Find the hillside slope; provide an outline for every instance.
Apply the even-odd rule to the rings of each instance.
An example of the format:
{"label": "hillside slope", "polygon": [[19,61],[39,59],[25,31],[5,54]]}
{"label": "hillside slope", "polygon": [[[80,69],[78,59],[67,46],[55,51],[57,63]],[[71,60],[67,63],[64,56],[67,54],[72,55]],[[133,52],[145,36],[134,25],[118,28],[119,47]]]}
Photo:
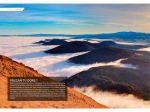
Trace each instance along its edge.
{"label": "hillside slope", "polygon": [[60,39],[55,39],[51,40],[52,41],[42,43],[42,45],[61,45],[67,43],[67,41]]}
{"label": "hillside slope", "polygon": [[106,47],[109,45],[105,44],[101,44],[97,45],[99,44],[94,44],[87,42],[75,41],[71,41],[73,42],[69,42],[67,43],[52,49],[45,51],[47,53],[57,54],[58,53],[71,53],[82,52],[89,51],[100,48]]}
{"label": "hillside slope", "polygon": [[102,67],[98,67],[92,68],[86,71],[81,72],[75,75],[68,78],[67,83],[68,81],[68,86],[72,88],[75,86],[78,87],[87,87],[94,86],[95,88],[93,89],[98,90],[99,90],[115,92],[121,94],[125,93],[128,94],[132,94],[140,98],[142,98],[145,100],[150,100],[150,96],[149,89],[150,89],[149,82],[149,74],[145,74],[137,70],[135,70],[128,68],[124,68],[112,66],[100,66]]}
{"label": "hillside slope", "polygon": [[137,49],[149,47],[150,46],[142,45],[134,45],[133,43],[133,45],[119,44],[118,44],[113,41],[103,41],[99,43],[102,44],[107,44],[115,48],[129,49]]}
{"label": "hillside slope", "polygon": [[136,67],[136,68],[144,73],[150,73],[150,60],[143,57],[137,56],[139,57],[133,57],[126,60],[122,60],[121,63],[126,64],[130,64]]}
{"label": "hillside slope", "polygon": [[61,45],[66,43],[68,42],[62,39],[56,39],[48,40],[50,39],[45,39],[43,42],[42,40],[38,42],[34,42],[33,44],[37,44],[48,45]]}
{"label": "hillside slope", "polygon": [[0,108],[107,108],[107,107],[103,105],[98,103],[91,98],[84,95],[68,87],[68,101],[7,101],[7,77],[44,77],[48,80],[52,80],[40,74],[36,71],[33,69],[15,61],[2,55],[0,55]]}
{"label": "hillside slope", "polygon": [[92,64],[98,62],[106,62],[115,61],[119,59],[126,58],[130,58],[135,56],[135,53],[133,53],[129,51],[122,49],[110,47],[106,47],[104,48],[99,49],[95,50],[94,50],[85,54],[74,57],[69,59],[69,61],[73,62],[71,63],[82,64]]}

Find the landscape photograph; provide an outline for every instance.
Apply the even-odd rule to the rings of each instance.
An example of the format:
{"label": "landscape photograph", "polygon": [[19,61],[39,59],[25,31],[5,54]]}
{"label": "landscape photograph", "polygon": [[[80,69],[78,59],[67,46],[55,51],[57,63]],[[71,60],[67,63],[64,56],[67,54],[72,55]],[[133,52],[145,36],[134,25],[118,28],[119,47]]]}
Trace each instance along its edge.
{"label": "landscape photograph", "polygon": [[[96,109],[122,109],[143,108],[145,109],[150,108],[150,4],[49,4],[51,3],[43,4],[38,4],[0,4],[0,109],[7,108],[29,108],[64,109],[87,109],[91,108]],[[65,86],[67,89],[67,100],[36,100],[29,100],[9,101],[8,98],[9,94],[8,90],[10,82],[7,80],[11,77],[31,77],[33,78],[40,77],[44,78],[43,81],[58,82],[52,78],[55,77],[67,77],[59,82],[66,83]],[[44,85],[45,88],[48,85]]]}

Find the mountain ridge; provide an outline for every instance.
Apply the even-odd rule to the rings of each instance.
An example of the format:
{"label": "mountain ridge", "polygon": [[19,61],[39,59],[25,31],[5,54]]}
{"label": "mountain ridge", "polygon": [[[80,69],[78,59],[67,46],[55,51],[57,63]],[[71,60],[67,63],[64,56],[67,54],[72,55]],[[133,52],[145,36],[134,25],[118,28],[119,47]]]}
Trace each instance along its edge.
{"label": "mountain ridge", "polygon": [[102,66],[98,67],[93,67],[86,71],[83,71],[72,76],[67,79],[68,86],[72,88],[75,87],[80,87],[78,88],[94,86],[94,90],[97,91],[101,90],[102,91],[107,91],[114,92],[118,94],[132,94],[136,96],[145,100],[150,100],[149,87],[150,89],[149,82],[149,74],[146,74],[139,71],[128,68],[124,68],[115,66]]}
{"label": "mountain ridge", "polygon": [[130,34],[130,33],[134,34],[138,33],[136,34],[150,34],[150,33],[139,32],[129,31],[122,31],[120,32],[112,33],[108,33],[94,34],[78,34],[80,35],[74,34],[35,34],[21,35],[0,35],[1,36],[68,36],[66,35],[71,36],[76,36],[89,35],[97,35],[110,34],[126,34],[124,33]]}
{"label": "mountain ridge", "polygon": [[64,44],[52,49],[45,51],[45,53],[57,54],[62,53],[71,53],[82,52],[89,51],[100,48],[104,47],[108,47],[108,45],[104,44],[98,44],[100,45],[90,43],[88,42],[74,41],[70,42],[69,42],[65,44]]}
{"label": "mountain ridge", "polygon": [[62,39],[54,39],[50,40],[46,39],[43,41],[42,40],[38,42],[34,42],[33,44],[37,44],[46,45],[61,45],[66,43],[68,42]]}
{"label": "mountain ridge", "polygon": [[94,50],[85,54],[74,57],[69,59],[70,62],[78,64],[89,64],[104,62],[108,62],[115,61],[119,59],[126,58],[128,58],[136,56],[135,53],[129,51],[124,49],[109,47],[104,47],[106,48],[102,48]]}

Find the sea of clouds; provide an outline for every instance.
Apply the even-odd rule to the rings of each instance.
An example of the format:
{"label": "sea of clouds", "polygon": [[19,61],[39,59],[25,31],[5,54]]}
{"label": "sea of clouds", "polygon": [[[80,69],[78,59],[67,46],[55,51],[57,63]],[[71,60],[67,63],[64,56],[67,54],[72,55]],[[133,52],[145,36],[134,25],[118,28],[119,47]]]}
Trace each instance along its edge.
{"label": "sea of clouds", "polygon": [[[86,52],[74,53],[56,54],[48,54],[43,51],[57,47],[56,45],[45,46],[41,45],[33,44],[35,42],[46,39],[57,38],[57,37],[34,37],[1,37],[1,41],[2,40],[0,44],[1,46],[0,54],[2,54],[11,58],[19,62],[21,62],[28,66],[32,67],[33,68],[38,71],[38,72],[47,76],[65,76],[69,77],[73,75],[82,71],[88,70],[89,68],[101,66],[105,66],[114,65],[122,67],[131,68],[135,68],[133,69],[137,68],[133,66],[128,64],[121,64],[120,62],[125,59],[120,59],[116,61],[107,63],[98,63],[86,65],[82,64],[77,64],[69,63],[68,60],[69,58],[83,54],[88,53]],[[70,37],[66,37],[67,39]],[[61,39],[61,37],[58,38]],[[73,40],[71,39],[70,39],[71,41]]]}
{"label": "sea of clouds", "polygon": [[[32,43],[37,42],[41,40],[58,38],[59,39],[66,39],[71,41],[75,41],[69,37],[0,37],[0,54],[7,56],[19,62],[21,62],[28,66],[32,67],[40,73],[46,76],[65,76],[69,77],[78,73],[89,69],[93,67],[103,66],[116,65],[114,66],[129,68],[136,69],[136,67],[129,64],[125,64],[119,63],[123,60],[126,60],[124,59],[120,59],[113,62],[103,63],[98,63],[86,65],[84,64],[75,64],[68,62],[68,59],[75,56],[81,55],[87,53],[87,52],[74,53],[56,54],[48,54],[43,51],[45,51],[58,46],[54,45],[46,46],[34,44]],[[101,97],[102,101],[106,100],[108,105],[112,101],[116,101],[116,99],[114,98],[108,97],[104,97],[103,94],[95,93],[93,93],[97,95],[92,95],[92,97],[90,93],[86,94],[94,99],[95,97],[93,96],[97,96]],[[116,103],[112,105],[112,109],[114,106],[115,108],[120,107],[124,108],[128,107],[132,107],[130,105],[126,106],[119,104],[118,105],[116,104],[120,102],[116,102]],[[120,101],[122,97],[118,96],[118,100],[120,97]],[[78,90],[82,90],[82,88],[78,88]],[[95,39],[95,40],[92,41],[100,41]],[[128,98],[129,97],[124,97],[124,99]],[[99,103],[106,104],[102,102],[101,102]],[[82,39],[79,41],[83,41]],[[99,99],[97,98],[96,97],[97,100],[96,101]]]}
{"label": "sea of clouds", "polygon": [[146,51],[150,52],[150,47],[145,48],[137,49],[140,51]]}
{"label": "sea of clouds", "polygon": [[136,97],[131,94],[125,94],[119,95],[121,94],[116,94],[112,92],[98,91],[94,91],[93,88],[95,88],[91,86],[89,87],[81,87],[83,88],[74,87],[75,90],[84,94],[90,97],[96,101],[109,107],[110,108],[150,108],[150,101],[145,101],[141,99],[136,98]]}

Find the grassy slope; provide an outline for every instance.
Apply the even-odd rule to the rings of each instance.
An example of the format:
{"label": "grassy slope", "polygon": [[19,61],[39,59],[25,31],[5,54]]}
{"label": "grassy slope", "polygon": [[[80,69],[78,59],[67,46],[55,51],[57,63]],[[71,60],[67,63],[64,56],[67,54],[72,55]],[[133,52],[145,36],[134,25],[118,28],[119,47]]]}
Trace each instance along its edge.
{"label": "grassy slope", "polygon": [[[7,101],[7,77],[44,77],[44,76],[38,73],[31,68],[24,65],[15,61],[11,60],[11,59],[6,57],[2,55],[0,55],[0,108],[107,108],[107,107],[103,105],[98,103],[91,98],[84,95],[68,87],[68,101]],[[47,80],[52,80],[46,77],[44,78]]]}

